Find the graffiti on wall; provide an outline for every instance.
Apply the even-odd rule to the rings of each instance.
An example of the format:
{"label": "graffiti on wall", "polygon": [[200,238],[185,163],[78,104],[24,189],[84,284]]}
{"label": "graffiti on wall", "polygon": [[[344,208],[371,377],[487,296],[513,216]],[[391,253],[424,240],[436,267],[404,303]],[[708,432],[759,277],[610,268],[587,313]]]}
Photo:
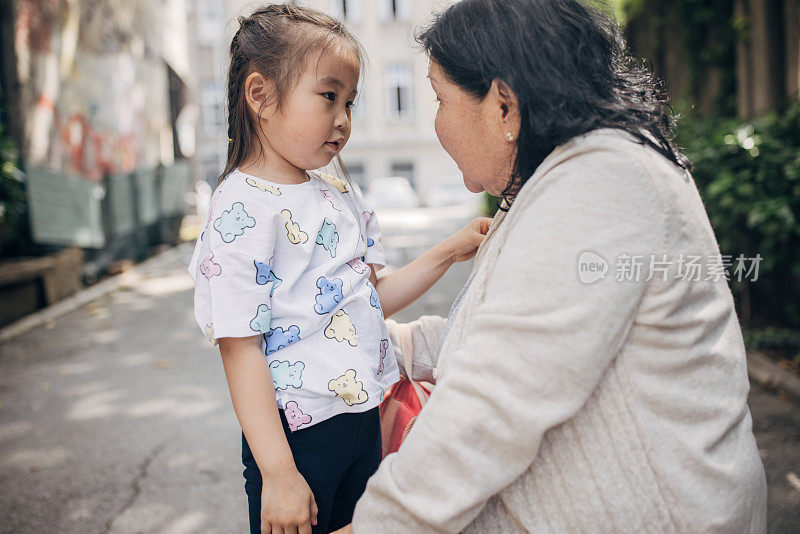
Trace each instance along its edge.
{"label": "graffiti on wall", "polygon": [[164,135],[171,135],[167,71],[159,50],[161,39],[158,22],[152,17],[160,5],[158,0],[144,0],[135,2],[116,0],[20,0],[15,25],[15,43],[21,92],[20,112],[25,126],[25,144],[23,152],[29,165],[82,176],[91,181],[101,180],[104,175],[132,171],[139,166],[154,166],[161,161]]}

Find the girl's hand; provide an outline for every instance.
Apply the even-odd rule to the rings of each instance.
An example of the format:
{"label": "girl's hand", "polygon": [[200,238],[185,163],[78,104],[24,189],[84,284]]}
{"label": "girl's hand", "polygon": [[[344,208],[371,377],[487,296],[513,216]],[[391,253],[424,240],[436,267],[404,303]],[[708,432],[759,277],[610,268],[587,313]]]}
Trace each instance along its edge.
{"label": "girl's hand", "polygon": [[453,262],[462,262],[471,259],[476,253],[485,236],[489,229],[492,219],[487,217],[477,217],[460,230],[445,240],[451,251],[450,258]]}
{"label": "girl's hand", "polygon": [[296,468],[291,468],[262,477],[261,512],[261,530],[262,534],[293,532],[300,534],[311,534],[311,525],[316,525],[318,511],[312,491],[303,477]]}

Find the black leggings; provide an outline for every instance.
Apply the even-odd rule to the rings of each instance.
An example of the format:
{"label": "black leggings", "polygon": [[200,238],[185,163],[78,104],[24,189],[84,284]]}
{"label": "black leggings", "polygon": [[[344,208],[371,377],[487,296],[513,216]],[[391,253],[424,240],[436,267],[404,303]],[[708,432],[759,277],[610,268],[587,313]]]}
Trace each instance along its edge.
{"label": "black leggings", "polygon": [[[318,508],[318,524],[312,528],[313,533],[327,533],[351,523],[355,504],[364,491],[368,479],[376,471],[381,460],[381,434],[378,407],[363,413],[350,413],[340,414],[305,429],[290,432],[283,411],[279,411],[283,425],[297,468],[311,488]],[[242,461],[244,465],[245,490],[248,498],[250,529],[251,534],[260,534],[260,522],[262,480],[260,472],[245,438],[242,433]]]}

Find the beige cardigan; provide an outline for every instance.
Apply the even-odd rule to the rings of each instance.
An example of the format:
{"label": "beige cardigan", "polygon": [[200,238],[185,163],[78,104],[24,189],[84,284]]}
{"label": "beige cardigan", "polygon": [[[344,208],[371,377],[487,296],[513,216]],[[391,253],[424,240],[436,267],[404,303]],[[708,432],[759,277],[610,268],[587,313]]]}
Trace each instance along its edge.
{"label": "beige cardigan", "polygon": [[[352,525],[357,534],[416,532],[765,532],[766,484],[746,402],[749,388],[743,343],[730,292],[725,280],[686,281],[675,271],[680,254],[704,255],[703,264],[720,252],[694,182],[655,151],[619,131],[605,129],[571,140],[548,156],[517,197],[508,213],[499,212],[476,259],[474,275],[443,343],[445,319],[427,316],[408,324],[388,323],[395,348],[403,335],[413,338],[413,378],[433,380],[437,368],[438,384],[400,451],[385,458],[356,508]],[[588,285],[578,278],[578,257],[587,249],[608,261],[606,277]],[[626,256],[644,256],[641,278],[617,281],[617,267]],[[676,262],[665,276],[658,272],[648,281],[650,253]]]}

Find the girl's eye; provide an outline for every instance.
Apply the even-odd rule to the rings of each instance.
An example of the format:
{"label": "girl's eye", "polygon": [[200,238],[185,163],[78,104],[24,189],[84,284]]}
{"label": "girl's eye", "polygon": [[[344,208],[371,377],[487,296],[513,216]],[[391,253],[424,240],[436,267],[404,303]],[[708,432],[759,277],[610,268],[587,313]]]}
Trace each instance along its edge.
{"label": "girl's eye", "polygon": [[352,109],[354,105],[354,102],[352,101],[348,101],[346,104],[346,108],[348,109]]}
{"label": "girl's eye", "polygon": [[327,99],[331,101],[335,101],[336,97],[336,93],[334,92],[324,92],[326,93],[322,93],[322,96]]}

